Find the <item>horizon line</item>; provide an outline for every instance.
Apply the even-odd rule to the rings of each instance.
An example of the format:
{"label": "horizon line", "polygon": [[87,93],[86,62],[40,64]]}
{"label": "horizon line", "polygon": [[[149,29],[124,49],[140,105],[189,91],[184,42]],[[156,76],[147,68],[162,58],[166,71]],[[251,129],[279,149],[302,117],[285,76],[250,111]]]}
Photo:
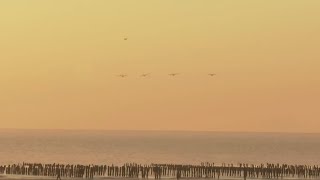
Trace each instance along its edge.
{"label": "horizon line", "polygon": [[93,129],[95,128],[89,129],[85,129],[79,128],[79,129],[59,128],[0,128],[0,130],[40,130],[59,131],[112,131],[117,132],[115,131],[122,132],[126,131],[129,132],[178,132],[203,133],[248,133],[267,134],[320,134],[320,132],[311,132],[285,131],[240,131],[220,130],[169,130],[153,129],[149,130],[145,129]]}

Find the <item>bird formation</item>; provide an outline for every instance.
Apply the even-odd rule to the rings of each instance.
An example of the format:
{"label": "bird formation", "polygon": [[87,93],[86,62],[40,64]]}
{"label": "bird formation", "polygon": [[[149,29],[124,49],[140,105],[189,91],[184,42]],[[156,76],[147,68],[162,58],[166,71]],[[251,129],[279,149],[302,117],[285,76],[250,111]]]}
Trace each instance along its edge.
{"label": "bird formation", "polygon": [[[150,76],[151,73],[143,73],[145,74],[141,74],[140,77],[146,77]],[[178,75],[180,75],[180,73],[171,73],[167,75],[170,75],[168,76],[174,77]],[[123,78],[124,78],[128,76],[127,74],[120,74],[116,76]],[[210,73],[207,75],[212,76],[216,76],[216,74],[214,73]],[[128,40],[128,37],[124,37],[123,40],[126,40],[124,41]]]}
{"label": "bird formation", "polygon": [[[151,73],[143,73],[145,74],[141,74],[140,77],[146,77],[150,76]],[[169,73],[171,74],[167,74],[172,77],[179,75],[181,74],[179,73]],[[128,76],[127,74],[120,74],[116,76],[123,78],[124,78]],[[212,76],[216,76],[216,74],[214,73],[210,73],[207,75]]]}

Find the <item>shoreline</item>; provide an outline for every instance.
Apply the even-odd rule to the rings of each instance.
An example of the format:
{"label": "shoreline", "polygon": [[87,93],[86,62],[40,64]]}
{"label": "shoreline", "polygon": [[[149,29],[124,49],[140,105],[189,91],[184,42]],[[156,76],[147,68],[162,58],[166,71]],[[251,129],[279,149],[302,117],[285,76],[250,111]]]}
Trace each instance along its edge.
{"label": "shoreline", "polygon": [[[0,180],[54,180],[58,179],[56,177],[44,176],[15,175],[0,175]],[[97,180],[119,180],[123,179],[128,180],[132,180],[151,179],[155,179],[154,177],[146,178],[135,178],[115,177],[103,177],[99,176],[92,179]],[[181,178],[179,179],[186,180],[204,180],[202,179],[208,180],[243,180],[243,178],[235,178],[225,177],[221,176],[219,179],[217,178]],[[320,178],[290,178],[286,177],[284,178],[280,178],[278,179],[285,180],[305,180],[309,179],[316,180],[320,180]],[[247,178],[247,180],[276,180],[276,178]],[[61,180],[82,180],[87,178],[70,178],[64,177],[66,178],[61,178]],[[173,177],[165,177],[160,179],[170,180],[177,179]]]}

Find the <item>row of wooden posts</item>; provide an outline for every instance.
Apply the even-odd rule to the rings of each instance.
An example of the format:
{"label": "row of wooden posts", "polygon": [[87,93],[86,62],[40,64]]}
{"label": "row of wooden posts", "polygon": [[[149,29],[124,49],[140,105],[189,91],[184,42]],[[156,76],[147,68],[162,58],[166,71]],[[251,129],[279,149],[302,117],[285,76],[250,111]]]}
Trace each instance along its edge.
{"label": "row of wooden posts", "polygon": [[55,164],[24,163],[18,164],[4,165],[0,166],[0,174],[13,175],[36,176],[44,176],[62,178],[85,178],[90,179],[96,177],[142,178],[143,179],[152,178],[156,179],[167,178],[175,178],[179,179],[183,178],[187,179],[194,178],[200,179],[201,178],[210,178],[215,179],[232,178],[255,179],[263,178],[266,179],[275,179],[298,178],[302,179],[320,178],[320,167],[315,165],[299,165],[277,164],[272,164],[270,163],[257,165],[240,163],[235,165],[233,164],[227,164],[217,165],[213,163],[202,163],[199,165],[165,164],[151,164],[145,165],[133,163],[129,163],[122,165],[87,165]]}

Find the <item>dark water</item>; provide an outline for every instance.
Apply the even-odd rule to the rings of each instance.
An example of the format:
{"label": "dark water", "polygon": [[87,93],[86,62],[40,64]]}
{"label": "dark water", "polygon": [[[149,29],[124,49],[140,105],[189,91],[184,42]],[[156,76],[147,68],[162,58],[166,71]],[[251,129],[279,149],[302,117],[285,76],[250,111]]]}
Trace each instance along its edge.
{"label": "dark water", "polygon": [[274,163],[305,164],[320,164],[320,134],[296,134],[274,133],[228,133],[206,132],[168,132],[128,131],[75,131],[53,130],[48,131],[42,130],[0,130],[0,164],[28,162],[53,163],[53,162],[66,163],[79,163],[86,164],[90,163],[99,164],[120,164],[128,162],[145,163],[185,163],[198,164],[202,162],[229,163],[236,163],[240,162],[257,164],[269,162]]}

